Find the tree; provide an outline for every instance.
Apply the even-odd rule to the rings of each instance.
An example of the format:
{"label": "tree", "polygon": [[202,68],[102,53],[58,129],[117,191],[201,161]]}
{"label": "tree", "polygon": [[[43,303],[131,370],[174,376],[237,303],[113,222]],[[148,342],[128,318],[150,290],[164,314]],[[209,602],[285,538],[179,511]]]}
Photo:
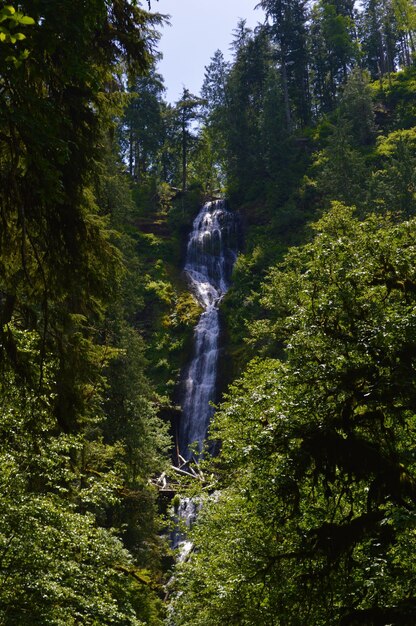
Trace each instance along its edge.
{"label": "tree", "polygon": [[331,133],[327,139],[325,149],[318,153],[314,164],[317,171],[317,179],[319,187],[325,195],[328,201],[339,200],[361,208],[365,202],[367,188],[366,184],[368,174],[363,156],[357,148],[352,131],[352,123],[338,111],[337,118],[330,127]]}
{"label": "tree", "polygon": [[315,100],[320,111],[325,112],[333,109],[341,86],[345,83],[351,68],[355,66],[359,55],[356,41],[355,24],[353,9],[353,2],[336,2],[332,0],[321,0],[314,5],[312,12],[311,34],[312,63]]}
{"label": "tree", "polygon": [[121,127],[121,141],[122,153],[128,164],[130,176],[137,182],[141,182],[151,172],[156,173],[158,169],[161,145],[162,129],[161,96],[164,89],[162,78],[153,68],[148,76],[136,77],[134,83],[129,86],[129,91],[131,95],[129,104],[126,109]]}
{"label": "tree", "polygon": [[230,63],[225,61],[223,53],[219,50],[217,50],[211,60],[210,64],[205,67],[204,81],[201,91],[201,96],[203,100],[203,107],[205,115],[209,117],[213,113],[224,108],[227,104],[227,89],[226,85],[230,67]]}
{"label": "tree", "polygon": [[205,148],[206,160],[211,163],[210,173],[203,175],[204,181],[208,178],[218,180],[218,184],[214,186],[210,185],[212,189],[224,186],[226,173],[226,158],[227,150],[226,145],[229,98],[227,85],[231,63],[225,62],[223,53],[217,49],[210,63],[205,69],[204,81],[201,91],[204,128],[202,129],[203,137],[202,143]]}
{"label": "tree", "polygon": [[[267,18],[271,18],[271,35],[276,48],[278,63],[280,70],[285,107],[287,129],[290,133],[293,124],[306,125],[310,118],[310,105],[308,71],[308,61],[306,41],[306,13],[304,0],[298,0],[290,2],[283,0],[263,0],[258,4],[264,9]],[[295,119],[291,120],[294,112]]]}
{"label": "tree", "polygon": [[187,187],[187,166],[189,146],[193,138],[189,128],[191,122],[199,118],[199,112],[198,110],[201,105],[201,99],[190,93],[188,89],[184,88],[181,98],[175,105],[175,109],[180,127],[181,139],[182,176],[182,191],[186,191]]}
{"label": "tree", "polygon": [[360,24],[362,46],[366,65],[374,79],[379,78],[381,81],[385,75],[395,71],[397,60],[399,35],[397,29],[397,24],[394,9],[391,1],[384,0],[377,2],[371,0],[367,0],[364,4],[364,9],[361,15]]}
{"label": "tree", "polygon": [[[2,132],[0,148],[0,206],[2,223],[0,246],[3,268],[0,290],[3,325],[7,324],[14,314],[39,331],[57,356],[63,366],[57,382],[56,413],[60,426],[65,429],[77,428],[85,405],[82,392],[75,398],[75,390],[89,384],[89,374],[76,364],[81,339],[87,341],[95,321],[99,318],[108,295],[108,283],[117,284],[118,255],[94,200],[92,190],[93,163],[98,162],[103,139],[115,112],[110,105],[116,100],[109,88],[103,93],[100,85],[114,85],[112,70],[123,54],[130,58],[130,70],[146,67],[157,36],[152,27],[161,21],[158,16],[147,16],[143,10],[128,3],[104,3],[90,4],[87,11],[77,3],[62,1],[51,6],[49,2],[28,3],[35,23],[28,32],[27,43],[30,54],[26,62],[17,68],[4,67],[1,79],[3,95],[0,110]],[[13,362],[13,334],[9,333],[2,355]]]}
{"label": "tree", "polygon": [[285,345],[285,361],[255,359],[217,413],[212,434],[222,440],[222,455],[209,466],[219,479],[216,496],[205,505],[194,533],[195,551],[189,562],[181,566],[174,623],[212,626],[223,623],[301,626],[305,625],[410,624],[415,619],[414,576],[414,521],[416,509],[416,470],[413,452],[416,390],[415,383],[414,303],[416,220],[398,223],[372,215],[362,222],[352,216],[352,211],[337,203],[315,226],[316,236],[313,242],[291,251],[282,266],[272,270],[264,285],[263,304],[269,311],[269,318],[257,326],[271,344],[278,341]]}
{"label": "tree", "polygon": [[[122,341],[110,333],[110,305],[121,299],[122,286],[127,270],[123,248],[109,221],[129,207],[114,207],[118,189],[111,198],[104,193],[103,170],[115,161],[110,149],[115,119],[120,117],[124,99],[114,70],[121,65],[130,79],[150,68],[160,16],[146,13],[137,3],[98,0],[94,2],[36,0],[18,3],[22,15],[29,13],[34,22],[25,30],[28,55],[20,56],[18,37],[14,57],[1,65],[0,138],[0,305],[1,475],[3,503],[0,521],[1,564],[0,621],[9,624],[55,624],[96,623],[160,624],[156,598],[148,575],[121,543],[122,528],[112,529],[110,512],[119,506],[127,479],[127,445],[121,436],[118,442],[104,440],[105,404],[109,397],[107,374],[111,361],[121,357]],[[144,412],[139,413],[149,442],[158,430],[152,405],[142,386]],[[152,489],[142,476],[155,464],[143,458],[143,469],[135,472],[135,480],[141,483],[141,496]],[[0,45],[0,55],[3,61],[12,40]],[[131,396],[124,387],[121,401],[132,402]],[[136,396],[135,427],[140,429]],[[120,181],[120,167],[112,177]],[[135,552],[144,551],[145,539]]]}
{"label": "tree", "polygon": [[408,0],[393,0],[393,8],[399,32],[401,33],[401,58],[403,66],[410,66],[415,55],[416,51],[416,45],[415,41],[416,31],[416,9],[413,3]]}
{"label": "tree", "polygon": [[240,51],[247,45],[252,37],[253,32],[252,29],[246,26],[246,20],[239,18],[237,25],[233,32],[234,37],[230,47],[234,51],[235,59],[236,60]]}
{"label": "tree", "polygon": [[264,184],[264,147],[261,127],[266,85],[272,58],[270,41],[266,29],[260,28],[253,35],[247,34],[246,43],[241,45],[236,52],[236,59],[227,79],[227,101],[225,121],[225,132],[227,151],[227,179],[231,196],[234,193],[239,202],[243,199],[253,199],[261,190]]}
{"label": "tree", "polygon": [[351,124],[351,131],[356,145],[361,146],[368,146],[374,143],[376,130],[373,99],[368,74],[357,68],[355,68],[349,76],[343,91],[340,104],[340,111]]}
{"label": "tree", "polygon": [[416,138],[414,129],[394,131],[385,137],[379,139],[376,152],[380,160],[371,180],[370,189],[371,201],[380,211],[384,211],[393,206],[400,219],[414,215],[416,210],[416,203],[415,148]]}
{"label": "tree", "polygon": [[149,573],[135,563],[123,545],[115,530],[98,523],[106,508],[118,502],[124,481],[116,471],[119,448],[106,446],[91,436],[91,432],[66,434],[58,431],[54,414],[55,380],[58,363],[51,353],[44,357],[42,394],[38,392],[37,382],[40,374],[40,339],[37,333],[15,327],[18,355],[27,358],[24,378],[4,363],[0,382],[1,400],[1,458],[0,481],[2,487],[0,525],[0,619],[4,624],[25,626],[35,622],[47,624],[74,624],[81,622],[92,626],[98,622],[112,624],[124,623],[139,626],[143,619],[154,626],[160,626],[158,603],[149,583]]}

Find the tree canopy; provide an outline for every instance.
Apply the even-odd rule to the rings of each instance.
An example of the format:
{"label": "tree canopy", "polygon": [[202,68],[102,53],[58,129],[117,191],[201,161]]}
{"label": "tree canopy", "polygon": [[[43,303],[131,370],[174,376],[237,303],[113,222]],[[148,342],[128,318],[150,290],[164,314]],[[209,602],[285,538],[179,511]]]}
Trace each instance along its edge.
{"label": "tree canopy", "polygon": [[266,334],[269,342],[282,342],[285,347],[285,360],[255,359],[239,382],[232,386],[214,420],[212,435],[222,441],[221,456],[212,462],[220,491],[217,496],[208,496],[195,531],[195,553],[179,574],[187,594],[178,596],[175,623],[218,624],[223,622],[245,624],[353,624],[412,623],[415,607],[412,592],[416,482],[413,450],[415,388],[414,383],[414,280],[416,223],[414,219],[397,224],[390,218],[371,216],[361,222],[349,209],[337,203],[314,227],[316,234],[312,243],[292,250],[281,267],[274,269],[264,283],[263,304],[269,312],[269,320],[258,324],[253,332]]}
{"label": "tree canopy", "polygon": [[[410,0],[293,0],[261,0],[266,20],[251,30],[242,18],[233,34],[230,61],[218,50],[207,66],[200,96],[185,87],[177,103],[165,102],[163,78],[157,70],[159,29],[168,18],[152,11],[151,3],[125,0],[23,0],[0,6],[0,624],[176,626],[229,624],[277,626],[410,626],[416,622],[414,579],[416,476],[415,457],[416,131],[415,9]],[[181,272],[188,233],[202,202],[227,195],[245,234],[234,269],[232,287],[221,302],[222,362],[219,377],[224,394],[210,430],[217,454],[190,468],[192,486],[169,475],[179,416],[178,379],[192,352],[192,332],[201,312]],[[189,538],[195,548],[177,566],[168,541],[173,492],[197,493],[202,505]]]}

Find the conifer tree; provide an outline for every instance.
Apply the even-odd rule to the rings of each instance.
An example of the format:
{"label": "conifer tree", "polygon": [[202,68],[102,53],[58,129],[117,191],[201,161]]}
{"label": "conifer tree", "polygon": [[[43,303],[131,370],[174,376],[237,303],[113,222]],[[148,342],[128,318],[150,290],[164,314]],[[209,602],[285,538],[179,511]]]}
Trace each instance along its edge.
{"label": "conifer tree", "polygon": [[395,71],[398,59],[398,54],[399,36],[393,3],[389,0],[383,0],[379,1],[371,0],[366,0],[363,4],[363,11],[361,15],[359,23],[361,32],[361,40],[364,53],[366,66],[374,79],[378,78],[381,79],[385,76]]}
{"label": "conifer tree", "polygon": [[306,32],[306,2],[302,0],[289,1],[283,0],[263,0],[258,4],[264,9],[267,18],[271,18],[271,37],[276,47],[277,59],[280,70],[282,87],[284,98],[287,127],[289,131],[298,124],[306,124],[310,118],[310,105]]}
{"label": "conifer tree", "polygon": [[203,101],[196,96],[190,93],[188,89],[184,87],[181,97],[176,103],[173,112],[173,121],[175,133],[177,137],[177,151],[180,156],[180,172],[181,190],[184,192],[187,188],[189,151],[192,145],[195,141],[195,137],[191,129],[191,123],[197,120],[200,114],[199,110]]}
{"label": "conifer tree", "polygon": [[147,77],[138,76],[129,86],[130,101],[126,109],[120,131],[120,141],[123,155],[128,162],[130,176],[137,182],[145,179],[147,174],[156,172],[158,168],[159,153],[161,145],[162,129],[161,97],[164,90],[162,77],[152,68]]}
{"label": "conifer tree", "polygon": [[353,8],[353,2],[337,2],[333,0],[319,0],[313,7],[311,19],[311,44],[312,60],[311,65],[314,90],[314,101],[321,112],[333,110],[341,87],[346,82],[349,72],[357,63],[359,54],[357,41]]}

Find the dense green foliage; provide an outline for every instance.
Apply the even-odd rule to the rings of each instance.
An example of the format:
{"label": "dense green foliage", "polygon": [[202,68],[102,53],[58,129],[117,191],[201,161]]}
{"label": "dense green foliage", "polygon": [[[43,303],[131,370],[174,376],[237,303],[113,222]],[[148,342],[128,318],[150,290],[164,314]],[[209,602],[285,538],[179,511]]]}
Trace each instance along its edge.
{"label": "dense green foliage", "polygon": [[366,0],[359,6],[352,0],[260,0],[267,19],[252,32],[242,19],[235,29],[230,62],[218,50],[207,67],[200,98],[186,88],[176,104],[165,103],[163,81],[156,68],[159,15],[146,11],[150,4],[124,0],[24,0],[16,5],[0,5],[0,271],[0,624],[162,625],[166,611],[162,579],[172,562],[164,541],[155,479],[167,469],[172,442],[168,430],[177,418],[176,390],[179,373],[190,352],[192,331],[200,312],[181,274],[184,245],[193,218],[202,201],[226,193],[240,214],[246,243],[235,264],[233,286],[222,303],[227,355],[222,384],[235,379],[215,417],[211,434],[223,447],[200,473],[203,508],[192,535],[196,548],[171,581],[167,624],[183,625],[256,624],[287,626],[409,626],[416,622],[414,579],[416,476],[415,457],[416,131],[415,8],[411,0]]}
{"label": "dense green foliage", "polygon": [[233,386],[214,421],[213,435],[223,440],[222,453],[213,466],[222,493],[206,503],[194,535],[197,551],[181,573],[187,594],[179,598],[175,624],[219,624],[223,622],[241,624],[410,624],[415,620],[414,575],[414,540],[416,487],[414,449],[415,364],[414,351],[415,219],[398,223],[387,217],[371,216],[361,222],[339,203],[314,227],[317,233],[312,243],[292,250],[281,267],[272,270],[264,287],[263,303],[270,317],[255,327],[266,345],[281,341],[285,346],[285,361],[265,359],[253,361],[241,381]]}
{"label": "dense green foliage", "polygon": [[157,397],[148,380],[145,350],[135,319],[146,287],[137,267],[138,259],[129,230],[134,206],[129,187],[113,149],[114,121],[121,114],[124,98],[115,70],[118,66],[133,79],[149,67],[158,35],[154,29],[162,19],[129,2],[49,2],[41,0],[19,3],[19,12],[9,5],[1,8],[0,195],[0,311],[1,467],[2,499],[0,529],[0,623],[5,624],[161,624],[161,605],[158,595],[161,550],[155,492],[148,479],[164,466],[163,454],[170,444],[165,427],[156,415]]}
{"label": "dense green foliage", "polygon": [[[207,461],[202,473],[209,478],[200,493],[204,505],[192,533],[195,549],[187,562],[178,565],[170,624],[228,624],[377,626],[414,624],[416,617],[414,554],[416,485],[415,462],[415,317],[415,128],[414,7],[409,3],[384,2],[364,3],[359,13],[352,2],[318,1],[307,12],[305,3],[261,2],[270,22],[252,32],[240,23],[234,40],[234,61],[227,64],[217,52],[206,74],[204,93],[214,97],[205,117],[218,163],[223,167],[232,202],[241,207],[247,243],[235,266],[233,285],[223,305],[234,372],[242,372],[240,379],[232,384],[214,418],[210,437],[222,441],[219,457]],[[309,50],[309,64],[305,63],[304,50]]]}

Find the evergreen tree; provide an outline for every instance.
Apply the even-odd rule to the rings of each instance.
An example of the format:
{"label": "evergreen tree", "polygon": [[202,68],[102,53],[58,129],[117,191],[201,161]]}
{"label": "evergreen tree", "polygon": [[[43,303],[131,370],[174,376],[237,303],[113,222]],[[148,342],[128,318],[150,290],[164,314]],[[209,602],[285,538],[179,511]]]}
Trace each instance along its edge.
{"label": "evergreen tree", "polygon": [[234,59],[236,60],[239,52],[247,45],[252,37],[252,29],[246,26],[246,19],[239,19],[236,27],[233,32],[233,39],[231,44],[231,48],[234,52]]}
{"label": "evergreen tree", "polygon": [[416,8],[410,0],[393,0],[393,8],[400,36],[400,57],[402,66],[410,66],[414,59],[416,51]]}
{"label": "evergreen tree", "polygon": [[228,109],[229,105],[228,84],[228,80],[230,68],[230,64],[225,61],[222,52],[218,50],[212,58],[211,62],[205,69],[204,81],[201,90],[204,126],[203,133],[205,137],[205,145],[210,145],[210,154],[209,159],[212,163],[211,173],[210,176],[219,177],[220,185],[218,186],[223,186],[225,182],[226,162],[227,148],[226,150],[226,141],[228,126]]}
{"label": "evergreen tree", "polygon": [[371,0],[366,0],[360,21],[361,36],[360,37],[362,44],[366,66],[369,70],[372,77],[381,79],[385,76],[395,71],[398,58],[398,48],[399,34],[397,28],[397,23],[392,2],[385,0],[378,2]]}
{"label": "evergreen tree", "polygon": [[[154,502],[145,475],[155,465],[143,457],[142,469],[134,471],[126,440],[111,441],[103,436],[106,419],[105,401],[109,396],[106,375],[111,361],[121,358],[124,343],[109,330],[110,304],[120,300],[126,269],[123,249],[108,220],[116,223],[123,209],[119,204],[126,190],[104,180],[103,171],[114,158],[109,154],[115,119],[120,116],[123,101],[113,69],[121,64],[131,79],[149,68],[158,36],[154,29],[162,19],[145,11],[135,2],[38,1],[18,3],[23,13],[30,14],[26,39],[16,38],[28,52],[16,50],[1,67],[0,136],[0,340],[1,440],[3,503],[0,519],[1,564],[0,621],[6,624],[98,624],[160,624],[160,608],[150,580],[156,576],[144,571],[146,542],[154,541],[155,528],[144,533],[135,546],[136,563],[121,542],[121,528],[112,529],[111,512],[120,506],[129,471],[134,472],[138,494]],[[137,455],[144,453],[139,440],[144,431],[156,457],[156,441],[160,432],[145,384],[137,387],[141,400],[120,388],[118,411],[135,422]],[[148,508],[144,516],[150,526],[155,512]],[[142,371],[138,364],[133,378],[138,382]],[[121,180],[120,169],[114,168],[113,180]],[[0,55],[11,53],[0,45]]]}
{"label": "evergreen tree", "polygon": [[151,73],[144,77],[136,77],[134,83],[128,87],[131,95],[129,104],[125,112],[121,130],[121,142],[122,154],[128,162],[130,176],[137,182],[145,179],[148,174],[157,172],[161,145],[162,129],[161,98],[164,88],[162,78],[153,68]]}
{"label": "evergreen tree", "polygon": [[272,61],[270,43],[267,32],[263,29],[258,29],[255,34],[247,35],[246,43],[240,46],[236,54],[236,60],[229,75],[227,84],[226,135],[227,155],[227,177],[231,195],[235,193],[240,198],[252,199],[257,193],[261,193],[261,188],[263,184],[265,167],[264,162],[264,146],[262,141],[261,116],[264,106],[265,91],[269,67]]}
{"label": "evergreen tree", "polygon": [[400,220],[414,215],[416,210],[416,159],[415,155],[416,143],[416,134],[414,128],[409,130],[400,130],[392,132],[386,137],[379,140],[376,151],[380,160],[377,168],[370,181],[370,195],[372,203],[375,209],[384,212],[391,206],[395,206],[395,212]]}
{"label": "evergreen tree", "polygon": [[366,73],[356,68],[350,74],[342,94],[340,105],[340,111],[350,123],[351,127],[351,131],[356,145],[361,146],[368,146],[375,142],[375,121],[374,108],[372,94],[369,83],[369,78]]}
{"label": "evergreen tree", "polygon": [[201,99],[190,93],[188,89],[184,88],[180,100],[176,103],[175,107],[177,118],[177,122],[180,129],[181,155],[182,166],[181,187],[182,191],[186,191],[187,187],[188,161],[188,156],[189,148],[195,138],[190,130],[190,123],[199,118],[199,108],[201,105]]}
{"label": "evergreen tree", "polygon": [[226,85],[230,66],[230,64],[224,60],[224,54],[218,49],[212,58],[210,63],[205,69],[204,81],[201,91],[201,95],[204,101],[203,105],[205,114],[208,117],[217,111],[222,111],[227,104],[227,89]]}
{"label": "evergreen tree", "polygon": [[314,99],[316,108],[321,112],[328,112],[334,108],[341,87],[346,81],[351,68],[356,65],[358,57],[358,50],[356,38],[353,8],[353,2],[336,2],[332,0],[320,0],[313,6],[311,21],[312,82],[314,87]]}
{"label": "evergreen tree", "polygon": [[259,4],[264,10],[267,17],[271,19],[271,36],[276,47],[277,61],[280,68],[281,80],[284,98],[287,128],[290,132],[292,125],[305,124],[310,120],[310,105],[306,29],[306,4],[304,0],[289,1],[283,0],[262,0]]}

